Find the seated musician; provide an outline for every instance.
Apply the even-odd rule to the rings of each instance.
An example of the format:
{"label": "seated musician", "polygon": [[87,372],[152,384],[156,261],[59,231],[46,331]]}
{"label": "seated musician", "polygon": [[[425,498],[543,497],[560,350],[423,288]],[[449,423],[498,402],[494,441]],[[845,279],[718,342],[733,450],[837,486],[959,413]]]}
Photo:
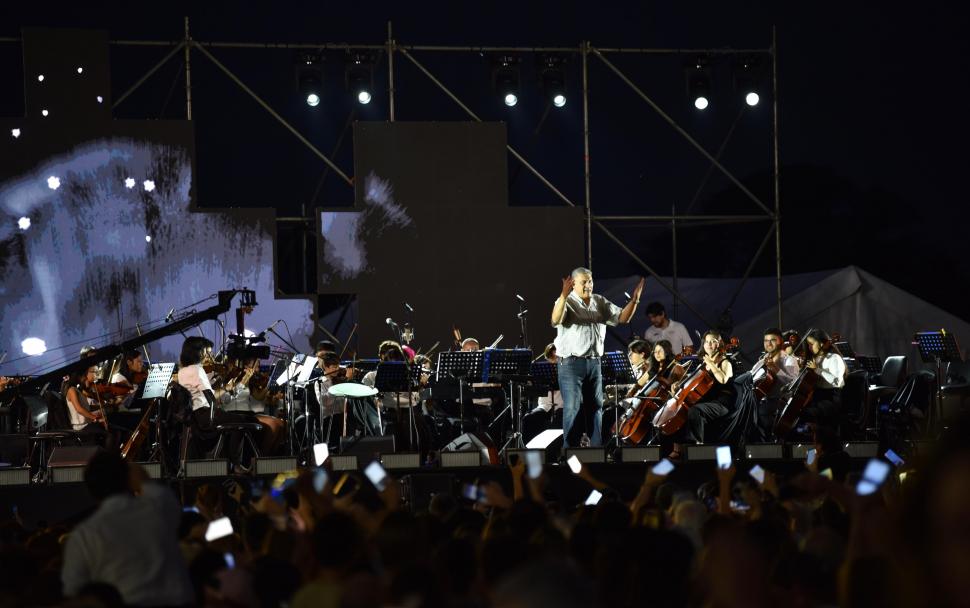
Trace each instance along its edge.
{"label": "seated musician", "polygon": [[805,366],[815,371],[819,377],[814,390],[811,401],[801,414],[801,420],[832,428],[838,427],[841,391],[844,386],[847,367],[843,358],[826,333],[818,328],[806,335],[806,341],[809,351]]}
{"label": "seated musician", "polygon": [[145,375],[146,370],[141,351],[134,349],[124,352],[119,370],[113,374],[110,380],[111,384],[122,384],[136,389],[140,383],[136,380],[142,380],[141,376]]}
{"label": "seated musician", "polygon": [[466,352],[472,352],[477,351],[481,349],[479,342],[474,338],[469,337],[464,339],[461,343],[461,351]]}
{"label": "seated musician", "polygon": [[271,454],[279,444],[282,439],[284,431],[284,421],[273,415],[275,409],[274,398],[265,387],[260,390],[252,391],[253,376],[259,373],[259,359],[252,358],[245,360],[234,360],[229,364],[237,370],[237,375],[226,382],[223,392],[219,399],[222,409],[228,412],[235,412],[243,415],[251,422],[259,422],[264,428],[260,435],[260,452],[265,455]]}
{"label": "seated musician", "polygon": [[[314,391],[319,407],[319,419],[322,425],[321,434],[324,438],[324,442],[329,443],[336,439],[333,428],[335,415],[342,415],[345,403],[345,397],[336,397],[329,394],[329,390],[331,386],[351,379],[347,369],[340,366],[339,356],[334,352],[330,351],[318,352],[319,356],[318,364],[323,371],[323,375],[313,382]],[[341,432],[341,427],[337,426],[337,433]]]}
{"label": "seated musician", "polygon": [[750,371],[752,379],[756,386],[766,371],[773,375],[775,379],[764,397],[759,400],[757,408],[757,423],[759,440],[764,441],[771,436],[772,428],[779,405],[780,395],[783,389],[799,376],[799,368],[797,359],[786,352],[783,346],[783,335],[780,329],[771,326],[763,332],[763,342],[764,354],[752,367]]}
{"label": "seated musician", "polygon": [[787,330],[782,333],[782,349],[788,356],[795,356],[794,351],[795,344],[799,343],[799,334],[794,330]]}
{"label": "seated musician", "polygon": [[[549,391],[547,395],[538,397],[536,411],[542,410],[547,413],[562,409],[563,404],[560,391],[557,389]],[[551,343],[544,349],[543,356],[546,361],[555,365],[558,361],[558,357],[556,351],[555,343]]]}
{"label": "seated musician", "polygon": [[658,377],[663,384],[669,386],[668,378],[673,370],[676,361],[672,345],[668,340],[659,340],[653,347],[651,354],[648,360],[648,381]]}
{"label": "seated musician", "polygon": [[628,346],[628,356],[633,372],[636,385],[630,391],[634,392],[640,387],[644,386],[649,381],[649,358],[651,354],[651,345],[647,340],[638,339],[631,342]]}
{"label": "seated musician", "polygon": [[[194,425],[193,434],[206,442],[216,439],[215,427],[223,423],[246,422],[250,421],[247,417],[235,412],[226,412],[219,408],[213,408],[223,391],[214,389],[203,366],[203,361],[211,360],[213,343],[206,338],[192,336],[184,340],[180,355],[177,377],[178,383],[188,391],[192,399],[192,413]],[[229,438],[229,446],[230,454],[238,454],[243,440],[242,433],[233,431]]]}
{"label": "seated musician", "polygon": [[103,414],[96,403],[92,403],[88,396],[89,389],[94,385],[97,375],[97,366],[91,366],[85,370],[72,373],[62,387],[62,393],[67,403],[68,413],[71,424],[71,429],[91,436],[100,443],[104,441],[107,432],[103,424]]}
{"label": "seated musician", "polygon": [[[706,438],[705,431],[707,423],[728,416],[735,407],[736,393],[732,380],[733,374],[733,367],[730,360],[725,355],[723,349],[724,344],[720,333],[710,329],[703,337],[702,342],[703,351],[700,363],[703,367],[714,379],[714,385],[701,401],[689,407],[687,423],[684,428],[684,436],[687,441],[693,443],[704,443]],[[675,443],[672,457],[679,459],[681,446]]]}

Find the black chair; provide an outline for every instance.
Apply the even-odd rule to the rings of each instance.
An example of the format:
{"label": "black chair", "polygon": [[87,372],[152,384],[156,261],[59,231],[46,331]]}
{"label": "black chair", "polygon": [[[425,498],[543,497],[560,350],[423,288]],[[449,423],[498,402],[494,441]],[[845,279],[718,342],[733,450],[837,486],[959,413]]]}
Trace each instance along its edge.
{"label": "black chair", "polygon": [[852,434],[862,439],[869,437],[871,433],[876,432],[875,414],[869,406],[868,394],[869,386],[868,372],[860,369],[849,373],[845,380],[845,384],[841,392],[841,406],[843,414],[843,418]]}
{"label": "black chair", "polygon": [[943,420],[951,420],[963,412],[970,411],[970,361],[954,361],[947,364],[945,383],[940,387],[942,412],[937,412]]}
{"label": "black chair", "polygon": [[24,466],[33,467],[34,453],[38,451],[38,460],[34,481],[44,481],[47,477],[49,457],[54,448],[66,445],[80,445],[82,441],[82,434],[72,428],[66,400],[59,392],[49,390],[44,393],[43,397],[48,409],[46,424],[41,428],[34,431],[28,436],[29,449]]}
{"label": "black chair", "polygon": [[222,447],[225,441],[226,436],[235,433],[240,433],[242,437],[236,454],[229,454],[230,465],[242,467],[246,444],[248,444],[252,450],[254,458],[259,458],[260,455],[256,444],[251,434],[260,432],[263,428],[263,424],[256,422],[225,422],[216,425],[215,429],[219,434],[217,442],[211,456],[212,460],[218,458]]}
{"label": "black chair", "polygon": [[873,382],[868,391],[868,400],[880,403],[888,402],[895,394],[908,376],[907,356],[890,356],[884,361],[881,372],[877,377],[873,378]]}

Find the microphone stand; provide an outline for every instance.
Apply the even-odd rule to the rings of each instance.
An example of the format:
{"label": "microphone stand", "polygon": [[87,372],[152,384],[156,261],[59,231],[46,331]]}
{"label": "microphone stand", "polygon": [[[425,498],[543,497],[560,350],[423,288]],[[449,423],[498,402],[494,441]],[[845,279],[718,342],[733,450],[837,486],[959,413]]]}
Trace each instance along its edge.
{"label": "microphone stand", "polygon": [[528,311],[525,307],[525,303],[523,300],[519,300],[519,313],[516,315],[520,323],[520,335],[519,342],[522,348],[530,348],[528,341],[527,320]]}
{"label": "microphone stand", "polygon": [[297,353],[302,352],[285,338],[278,333],[271,327],[266,329],[268,331],[281,340],[284,344],[290,348],[292,352]]}

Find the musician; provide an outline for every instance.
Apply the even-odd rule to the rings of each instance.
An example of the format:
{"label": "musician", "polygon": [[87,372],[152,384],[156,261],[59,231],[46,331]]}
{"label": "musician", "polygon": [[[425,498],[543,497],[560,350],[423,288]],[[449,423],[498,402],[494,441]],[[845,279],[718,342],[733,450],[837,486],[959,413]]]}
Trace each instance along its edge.
{"label": "musician", "polygon": [[801,419],[808,422],[814,422],[820,426],[837,427],[839,420],[841,390],[844,386],[847,367],[843,358],[826,333],[819,329],[815,329],[807,334],[806,341],[809,351],[805,366],[815,371],[819,377],[814,390],[811,401],[802,412]]}
{"label": "musician", "polygon": [[461,343],[461,351],[466,352],[472,352],[480,350],[480,345],[477,339],[469,337],[464,339]]}
{"label": "musician", "polygon": [[634,376],[636,387],[643,387],[649,380],[650,376],[648,372],[650,366],[649,359],[651,355],[651,344],[645,340],[638,339],[631,342],[628,346],[628,356]]}
{"label": "musician", "polygon": [[661,379],[668,379],[676,361],[672,345],[669,340],[661,340],[654,344],[654,345],[647,363],[647,369],[648,381],[654,379],[659,375]]}
{"label": "musician", "polygon": [[333,426],[333,415],[342,414],[346,398],[329,395],[330,386],[347,380],[349,375],[346,368],[341,367],[338,355],[334,352],[323,352],[318,364],[323,370],[323,375],[313,382],[315,396],[319,405],[319,419],[321,423],[324,442],[330,443]]}
{"label": "musician", "polygon": [[785,330],[782,335],[782,342],[783,344],[782,349],[788,356],[794,356],[794,346],[799,340],[798,332],[794,330]]}
{"label": "musician", "polygon": [[659,302],[652,302],[647,305],[645,311],[651,326],[644,332],[644,339],[654,344],[661,340],[669,340],[674,353],[682,353],[685,347],[693,347],[693,342],[685,326],[681,323],[671,319],[667,316],[664,306]]}
{"label": "musician", "polygon": [[590,270],[581,267],[573,270],[570,276],[562,280],[561,294],[554,304],[551,316],[551,325],[557,329],[555,344],[559,360],[559,381],[563,404],[564,447],[575,445],[574,424],[583,404],[592,408],[592,432],[588,433],[591,445],[602,446],[601,431],[603,408],[603,391],[600,361],[604,348],[606,325],[627,324],[636,310],[644,285],[644,278],[639,281],[629,302],[621,309],[601,295],[593,294],[593,277]]}
{"label": "musician", "polygon": [[119,370],[111,377],[110,382],[113,384],[122,384],[137,389],[139,384],[135,381],[136,375],[144,375],[146,370],[141,351],[135,349],[131,349],[124,353]]}
{"label": "musician", "polygon": [[785,352],[782,330],[773,326],[763,332],[763,342],[764,354],[752,367],[750,371],[752,380],[756,385],[765,374],[770,373],[775,379],[766,396],[759,400],[757,411],[757,424],[763,441],[770,436],[775,416],[779,406],[779,398],[782,390],[799,376],[799,368],[797,359]]}
{"label": "musician", "polygon": [[282,439],[284,431],[284,420],[272,415],[273,398],[266,390],[254,392],[249,388],[254,375],[259,374],[259,360],[255,358],[241,360],[232,360],[229,365],[235,368],[237,375],[224,385],[224,391],[219,399],[222,409],[227,412],[236,412],[245,417],[247,421],[260,423],[264,428],[260,433],[260,452],[265,455],[272,453]]}
{"label": "musician", "polygon": [[335,344],[329,340],[320,340],[316,345],[315,351],[315,355],[318,359],[322,358],[325,353],[336,353],[337,351]]}
{"label": "musician", "polygon": [[[732,380],[733,370],[731,362],[724,354],[724,344],[720,333],[710,329],[702,338],[703,350],[701,364],[714,379],[714,387],[705,395],[704,400],[689,407],[686,429],[686,440],[695,443],[703,443],[705,439],[705,428],[707,423],[729,415],[735,406],[736,394]],[[674,457],[679,456],[678,447],[675,443]]]}
{"label": "musician", "polygon": [[70,375],[68,380],[62,388],[62,393],[67,403],[69,417],[72,429],[94,437],[100,441],[108,434],[103,424],[102,410],[98,409],[97,404],[92,404],[85,392],[92,387],[96,381],[98,371],[96,366],[92,366],[81,372],[75,372]]}
{"label": "musician", "polygon": [[[562,408],[562,400],[560,390],[551,390],[544,396],[537,397],[537,406],[532,412],[542,411],[548,413],[553,412]],[[543,354],[543,358],[547,361],[554,364],[558,363],[558,357],[555,344],[550,342],[544,350]]]}

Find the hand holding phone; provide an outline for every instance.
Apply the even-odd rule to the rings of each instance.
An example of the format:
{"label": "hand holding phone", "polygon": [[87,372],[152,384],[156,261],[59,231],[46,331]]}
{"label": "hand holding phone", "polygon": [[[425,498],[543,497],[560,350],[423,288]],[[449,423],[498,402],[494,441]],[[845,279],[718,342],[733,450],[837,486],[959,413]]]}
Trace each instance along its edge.
{"label": "hand holding phone", "polygon": [[541,454],[537,451],[527,451],[525,455],[527,470],[527,474],[530,479],[536,479],[542,474],[543,466]]}
{"label": "hand holding phone", "polygon": [[582,464],[578,457],[574,454],[566,461],[571,471],[575,474],[579,474],[582,469]]}
{"label": "hand holding phone", "polygon": [[806,453],[806,463],[809,467],[815,463],[817,452],[815,448],[811,448]]}
{"label": "hand holding phone", "polygon": [[464,484],[462,494],[466,499],[480,503],[485,503],[486,501],[483,489],[478,484]]}
{"label": "hand holding phone", "polygon": [[318,466],[322,466],[329,456],[329,448],[328,444],[324,443],[314,444],[313,448],[315,464]]}
{"label": "hand holding phone", "polygon": [[760,465],[756,465],[750,469],[749,473],[759,484],[763,485],[765,480],[765,471]]}
{"label": "hand holding phone", "polygon": [[364,470],[365,475],[378,491],[382,491],[386,488],[387,482],[387,475],[386,471],[379,462],[375,460],[370,463]]}
{"label": "hand holding phone", "polygon": [[716,450],[717,465],[719,469],[729,469],[732,465],[731,450],[729,446],[718,446]]}
{"label": "hand holding phone", "polygon": [[905,461],[897,454],[891,449],[889,449],[884,454],[885,458],[898,468],[905,464]]}
{"label": "hand holding phone", "polygon": [[669,474],[676,466],[668,459],[664,458],[654,466],[651,468],[651,473],[658,476],[665,476]]}
{"label": "hand holding phone", "polygon": [[593,489],[585,501],[584,505],[595,505],[599,502],[602,497],[602,493],[595,489]]}
{"label": "hand holding phone", "polygon": [[314,489],[317,494],[322,494],[328,478],[326,470],[319,467],[313,470],[313,485]]}
{"label": "hand holding phone", "polygon": [[874,494],[885,480],[890,470],[890,465],[886,462],[875,458],[869,460],[861,478],[856,488],[856,493],[862,496]]}
{"label": "hand holding phone", "polygon": [[233,532],[233,528],[230,519],[227,517],[222,517],[210,522],[205,533],[205,540],[209,542],[231,535]]}

